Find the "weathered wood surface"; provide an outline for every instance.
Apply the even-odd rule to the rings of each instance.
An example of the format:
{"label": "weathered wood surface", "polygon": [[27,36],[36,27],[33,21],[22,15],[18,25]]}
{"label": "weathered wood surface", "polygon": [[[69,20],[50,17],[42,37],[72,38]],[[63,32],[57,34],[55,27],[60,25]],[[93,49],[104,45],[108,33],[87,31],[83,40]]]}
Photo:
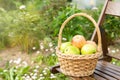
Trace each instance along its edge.
{"label": "weathered wood surface", "polygon": [[120,16],[120,2],[115,2],[109,1],[108,4],[107,8],[105,12],[107,14],[116,16]]}

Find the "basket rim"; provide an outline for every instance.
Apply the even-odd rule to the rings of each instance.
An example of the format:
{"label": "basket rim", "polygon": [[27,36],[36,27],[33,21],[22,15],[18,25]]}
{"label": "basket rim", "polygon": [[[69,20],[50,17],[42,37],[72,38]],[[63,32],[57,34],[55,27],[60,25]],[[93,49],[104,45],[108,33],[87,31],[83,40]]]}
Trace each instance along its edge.
{"label": "basket rim", "polygon": [[57,47],[56,52],[57,54],[56,55],[61,58],[68,59],[76,60],[81,59],[91,59],[98,58],[102,55],[102,51],[97,51],[97,52],[93,54],[83,55],[76,55],[66,54],[62,53]]}

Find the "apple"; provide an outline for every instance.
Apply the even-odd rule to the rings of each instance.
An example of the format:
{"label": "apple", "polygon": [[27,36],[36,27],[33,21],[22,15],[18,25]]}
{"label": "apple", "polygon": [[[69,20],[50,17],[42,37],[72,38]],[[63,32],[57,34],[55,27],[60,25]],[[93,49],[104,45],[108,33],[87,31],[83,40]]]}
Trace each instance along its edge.
{"label": "apple", "polygon": [[60,49],[61,52],[64,52],[65,48],[72,45],[71,42],[65,42],[61,44]]}
{"label": "apple", "polygon": [[90,44],[85,44],[81,49],[81,54],[83,55],[92,54],[96,53],[97,49],[94,45]]}
{"label": "apple", "polygon": [[81,49],[84,44],[86,44],[86,38],[85,40],[84,36],[80,35],[75,35],[72,39],[72,43],[71,41],[72,45],[73,45]]}
{"label": "apple", "polygon": [[93,41],[87,40],[87,43],[85,44],[91,44],[95,46],[97,49],[97,44]]}
{"label": "apple", "polygon": [[66,48],[65,49],[64,53],[66,54],[79,55],[80,55],[80,51],[79,48],[78,48],[74,46],[69,46]]}

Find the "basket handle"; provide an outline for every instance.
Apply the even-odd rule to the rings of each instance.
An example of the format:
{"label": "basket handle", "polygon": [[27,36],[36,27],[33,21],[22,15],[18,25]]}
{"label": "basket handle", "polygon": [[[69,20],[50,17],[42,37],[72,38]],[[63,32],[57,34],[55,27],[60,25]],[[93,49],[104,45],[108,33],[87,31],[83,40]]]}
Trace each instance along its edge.
{"label": "basket handle", "polygon": [[59,29],[58,42],[58,48],[59,50],[61,45],[62,39],[62,32],[66,24],[73,18],[77,16],[81,16],[85,17],[91,21],[94,25],[96,29],[98,37],[98,51],[102,51],[101,45],[102,47],[101,40],[101,35],[100,30],[95,20],[90,16],[85,13],[77,13],[75,14],[74,14],[69,17],[65,20],[61,26],[60,31]]}

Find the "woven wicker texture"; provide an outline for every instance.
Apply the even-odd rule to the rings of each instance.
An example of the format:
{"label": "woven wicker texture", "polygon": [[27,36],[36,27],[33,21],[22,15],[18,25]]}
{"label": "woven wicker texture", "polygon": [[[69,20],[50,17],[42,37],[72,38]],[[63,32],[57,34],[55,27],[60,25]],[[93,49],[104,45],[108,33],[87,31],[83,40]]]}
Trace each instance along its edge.
{"label": "woven wicker texture", "polygon": [[[94,71],[99,57],[102,55],[101,40],[101,36],[99,28],[97,24],[93,18],[85,13],[78,13],[74,14],[66,19],[63,23],[60,29],[58,39],[58,46],[56,50],[57,55],[59,60],[60,66],[60,68],[63,74],[64,73],[66,75],[77,77],[88,76],[92,74],[93,74]],[[77,16],[81,16],[85,17],[91,21],[94,25],[97,32],[98,38],[98,43],[97,52],[95,54],[87,55],[72,55],[64,54],[60,52],[60,48],[62,40],[62,32],[65,26],[72,18],[76,17]]]}

